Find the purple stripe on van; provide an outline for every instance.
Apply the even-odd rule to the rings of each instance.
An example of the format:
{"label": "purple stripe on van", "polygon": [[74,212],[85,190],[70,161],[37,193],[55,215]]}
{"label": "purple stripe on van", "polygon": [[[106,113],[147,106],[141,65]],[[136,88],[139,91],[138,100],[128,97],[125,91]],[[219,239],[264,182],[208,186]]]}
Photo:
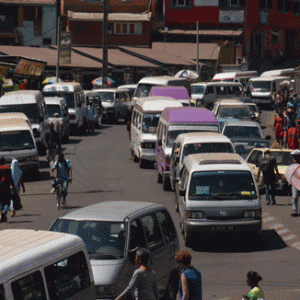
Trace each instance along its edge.
{"label": "purple stripe on van", "polygon": [[189,100],[190,98],[187,89],[184,87],[164,86],[155,86],[151,88],[149,96],[150,96],[171,97],[176,100]]}
{"label": "purple stripe on van", "polygon": [[161,118],[165,120],[169,123],[191,123],[198,122],[196,123],[202,122],[215,124],[219,124],[216,118],[213,113],[209,110],[205,108],[201,107],[182,107],[174,108],[168,107],[170,108],[165,108],[161,114]]}

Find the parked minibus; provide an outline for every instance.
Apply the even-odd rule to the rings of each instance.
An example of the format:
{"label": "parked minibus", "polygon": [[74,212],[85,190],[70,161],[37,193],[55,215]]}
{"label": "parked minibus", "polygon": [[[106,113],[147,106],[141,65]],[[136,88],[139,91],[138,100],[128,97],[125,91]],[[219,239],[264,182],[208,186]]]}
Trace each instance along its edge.
{"label": "parked minibus", "polygon": [[290,77],[289,79],[293,78],[295,73],[295,69],[293,68],[286,68],[288,69],[283,69],[271,70],[263,72],[260,76],[260,77],[267,76],[285,76]]}
{"label": "parked minibus", "polygon": [[44,87],[42,92],[45,97],[62,97],[66,100],[68,108],[70,123],[70,129],[77,134],[80,130],[84,130],[86,125],[85,121],[86,113],[86,107],[85,102],[84,91],[82,87],[79,83],[73,82],[68,82],[62,83],[49,84]]}
{"label": "parked minibus", "polygon": [[179,134],[191,132],[197,132],[201,131],[210,132],[220,132],[219,124],[213,113],[207,109],[202,107],[197,108],[193,107],[169,108],[165,108],[161,114],[158,125],[157,134],[157,139],[155,148],[156,158],[156,165],[158,173],[158,182],[163,184],[163,189],[169,189],[170,180],[170,157],[172,150],[173,144]]}
{"label": "parked minibus", "polygon": [[134,100],[141,97],[148,97],[151,89],[154,86],[182,86],[186,87],[189,93],[191,92],[190,81],[186,78],[180,78],[169,76],[156,76],[152,77],[145,77],[140,80],[135,91],[134,96]]}
{"label": "parked minibus", "polygon": [[0,300],[48,300],[59,299],[80,300],[84,299],[89,300],[96,299],[96,294],[93,275],[85,245],[81,238],[77,236],[63,233],[37,230],[19,229],[8,229],[0,231],[1,248],[0,249]]}
{"label": "parked minibus", "polygon": [[215,74],[212,80],[213,81],[220,81],[233,82],[237,82],[242,83],[244,87],[246,87],[249,79],[254,77],[258,77],[259,75],[257,71],[238,71],[236,72],[229,72],[219,73]]}
{"label": "parked minibus", "polygon": [[139,98],[136,103],[133,109],[131,125],[131,136],[130,147],[132,156],[134,161],[138,161],[141,169],[147,161],[153,161],[154,163],[156,157],[155,152],[155,145],[157,138],[156,134],[159,120],[161,113],[166,107],[182,107],[181,102],[173,99],[169,97],[147,97],[143,98]]}

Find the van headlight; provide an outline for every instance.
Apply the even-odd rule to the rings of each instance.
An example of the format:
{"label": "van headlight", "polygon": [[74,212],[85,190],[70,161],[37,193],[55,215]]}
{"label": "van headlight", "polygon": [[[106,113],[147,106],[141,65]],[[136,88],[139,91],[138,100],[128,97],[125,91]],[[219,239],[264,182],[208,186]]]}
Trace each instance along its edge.
{"label": "van headlight", "polygon": [[203,219],[204,217],[203,212],[199,211],[187,211],[185,212],[186,218],[195,219]]}
{"label": "van headlight", "polygon": [[109,295],[111,296],[116,294],[117,290],[117,286],[115,285],[96,285],[96,292],[97,296]]}
{"label": "van headlight", "polygon": [[38,156],[29,156],[25,159],[28,161],[37,161],[38,160]]}
{"label": "van headlight", "polygon": [[262,213],[261,209],[257,210],[244,211],[244,218],[260,218],[262,217]]}

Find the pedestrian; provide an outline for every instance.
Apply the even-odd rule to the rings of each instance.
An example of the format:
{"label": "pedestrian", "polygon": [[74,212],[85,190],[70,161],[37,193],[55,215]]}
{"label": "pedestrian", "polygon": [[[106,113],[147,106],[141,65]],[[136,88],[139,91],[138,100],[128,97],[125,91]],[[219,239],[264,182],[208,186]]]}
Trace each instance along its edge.
{"label": "pedestrian", "polygon": [[87,111],[86,115],[88,128],[88,132],[94,132],[94,124],[95,108],[93,103],[94,102],[90,100],[87,107]]}
{"label": "pedestrian", "polygon": [[277,143],[283,146],[284,128],[284,117],[283,113],[281,109],[279,109],[278,112],[278,114],[276,114],[274,122],[275,135]]}
{"label": "pedestrian", "polygon": [[[25,193],[25,187],[23,179],[23,173],[20,169],[18,165],[18,160],[14,159],[12,159],[11,168],[12,176],[15,187],[19,195],[20,189],[21,186],[23,190],[23,193]],[[14,208],[14,204],[12,200],[11,202],[12,202],[10,207],[11,213],[11,217],[14,217],[16,213]]]}
{"label": "pedestrian", "polygon": [[55,160],[57,150],[58,142],[58,135],[55,131],[54,129],[55,125],[52,123],[50,123],[49,128],[50,126],[50,130],[46,133],[45,138],[47,153],[47,159],[48,167],[49,165],[52,169],[52,166]]}
{"label": "pedestrian", "polygon": [[175,255],[175,259],[182,269],[182,272],[179,283],[179,287],[180,299],[185,300],[202,300],[202,278],[201,273],[198,269],[194,268],[191,264],[192,256],[187,250],[183,250]]}
{"label": "pedestrian", "polygon": [[59,119],[60,115],[58,113],[54,113],[54,119],[50,122],[54,124],[54,130],[57,134],[57,150],[58,154],[60,154],[62,150],[61,147],[62,134],[63,126],[62,122]]}
{"label": "pedestrian", "polygon": [[[293,213],[291,215],[294,217],[298,216],[298,205],[299,191],[296,187],[292,186],[291,189],[292,189],[293,207]],[[297,149],[291,152],[292,157],[293,156],[295,165],[296,164],[299,164],[299,168],[300,166],[300,150],[298,149]]]}
{"label": "pedestrian", "polygon": [[284,147],[287,148],[288,142],[288,130],[291,126],[292,122],[295,122],[294,116],[292,108],[288,108],[286,111],[285,115],[284,128]]}
{"label": "pedestrian", "polygon": [[260,173],[262,172],[263,176],[263,180],[266,196],[266,204],[269,205],[270,203],[270,193],[271,195],[271,204],[274,205],[276,204],[275,197],[275,192],[276,176],[274,170],[276,171],[278,181],[281,177],[279,173],[277,165],[276,158],[270,156],[270,150],[268,149],[264,151],[264,156],[260,163],[260,164],[257,176],[257,182],[259,182]]}
{"label": "pedestrian", "polygon": [[7,212],[8,212],[11,201],[11,188],[14,193],[17,193],[13,180],[10,166],[6,165],[5,164],[5,159],[4,157],[0,157],[0,203],[1,221],[6,223],[7,219]]}
{"label": "pedestrian", "polygon": [[127,287],[115,300],[120,300],[124,299],[128,296],[135,290],[135,300],[158,300],[158,294],[156,282],[156,275],[154,271],[149,267],[148,263],[150,258],[150,254],[148,250],[144,248],[138,248],[136,252],[135,262],[139,267],[133,274],[131,281]]}
{"label": "pedestrian", "polygon": [[247,274],[246,283],[247,281],[248,286],[250,286],[251,290],[243,295],[243,300],[264,300],[264,293],[262,289],[258,286],[258,284],[262,279],[262,278],[257,272],[253,271],[249,271]]}
{"label": "pedestrian", "polygon": [[296,150],[294,149],[299,149],[299,146],[298,137],[296,123],[292,121],[291,126],[288,130],[288,148],[291,149]]}

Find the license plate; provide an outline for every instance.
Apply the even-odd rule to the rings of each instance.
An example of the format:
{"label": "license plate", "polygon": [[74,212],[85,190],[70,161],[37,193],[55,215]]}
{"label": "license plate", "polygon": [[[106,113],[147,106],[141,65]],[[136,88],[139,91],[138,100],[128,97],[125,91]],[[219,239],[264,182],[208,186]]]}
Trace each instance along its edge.
{"label": "license plate", "polygon": [[235,226],[229,225],[215,225],[217,226],[213,226],[213,231],[233,231],[234,227]]}

